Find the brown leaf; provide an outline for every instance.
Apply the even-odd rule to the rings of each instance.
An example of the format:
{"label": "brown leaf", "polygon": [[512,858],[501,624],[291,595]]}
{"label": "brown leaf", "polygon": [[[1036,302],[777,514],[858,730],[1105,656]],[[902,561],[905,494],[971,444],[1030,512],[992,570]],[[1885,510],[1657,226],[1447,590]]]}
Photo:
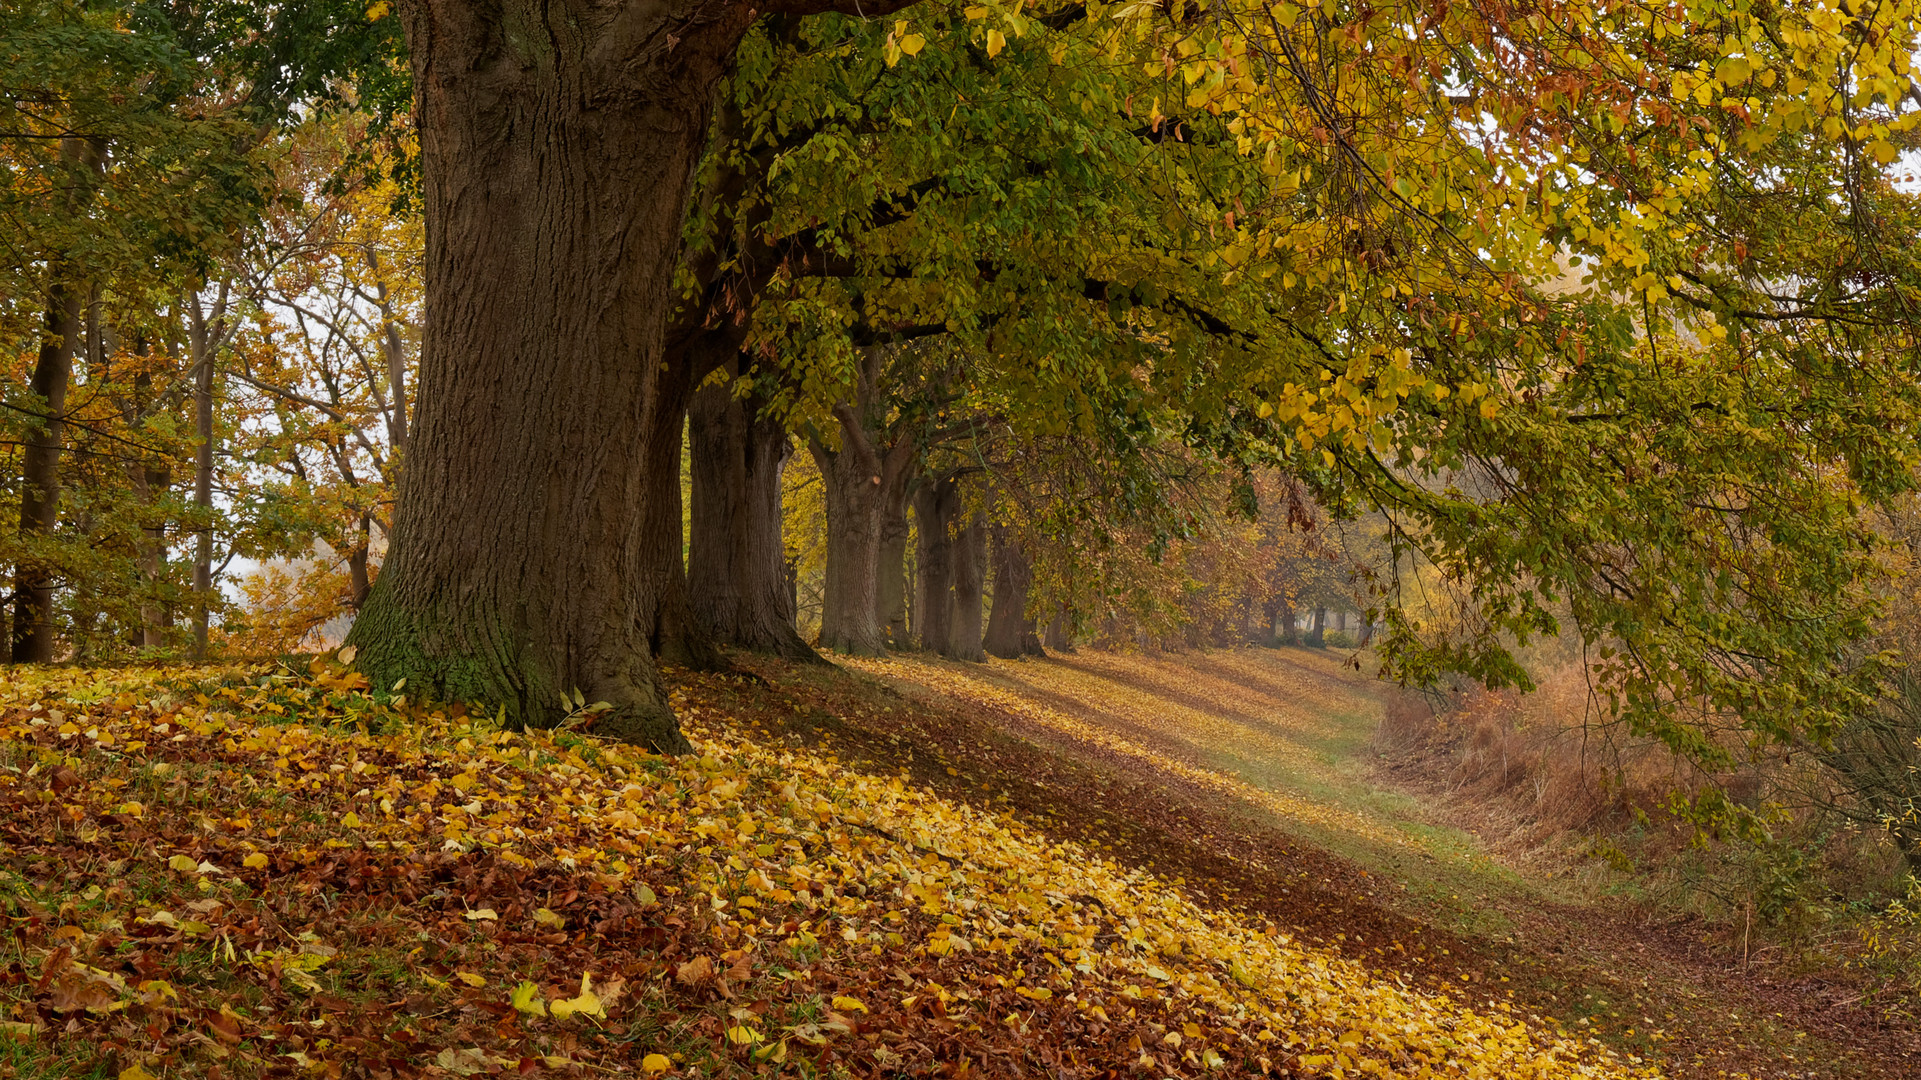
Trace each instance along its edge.
{"label": "brown leaf", "polygon": [[51,784],[56,794],[63,794],[80,783],[80,777],[72,768],[63,765],[55,770],[51,776]]}
{"label": "brown leaf", "polygon": [[82,1009],[96,1010],[104,1008],[115,1001],[117,996],[111,987],[102,982],[72,974],[57,981],[52,989],[52,1006],[56,1012],[70,1012]]}
{"label": "brown leaf", "polygon": [[207,1021],[214,1034],[223,1041],[232,1044],[236,1044],[241,1041],[240,1017],[224,1006],[219,1012],[208,1010]]}
{"label": "brown leaf", "polygon": [[714,977],[711,959],[703,955],[678,965],[676,972],[676,979],[684,985],[695,986]]}

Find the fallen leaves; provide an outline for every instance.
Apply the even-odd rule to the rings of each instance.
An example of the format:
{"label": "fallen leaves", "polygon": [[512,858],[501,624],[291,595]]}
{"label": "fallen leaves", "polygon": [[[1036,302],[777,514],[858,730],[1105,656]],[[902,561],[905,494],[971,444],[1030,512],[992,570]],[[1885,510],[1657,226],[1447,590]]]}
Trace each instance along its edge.
{"label": "fallen leaves", "polygon": [[[13,913],[29,963],[0,978],[0,1007],[31,1032],[75,1025],[104,1052],[136,1045],[190,1068],[222,1054],[320,1073],[352,1065],[397,1075],[431,1068],[455,1075],[577,1067],[725,1074],[789,1062],[791,1052],[855,1074],[925,1071],[965,1057],[985,1074],[1151,1067],[1166,1077],[1290,1067],[1443,1076],[1467,1070],[1512,1077],[1620,1076],[1628,1066],[1513,1015],[1401,988],[1340,957],[1250,929],[1146,874],[891,778],[850,772],[829,755],[761,742],[719,716],[684,710],[703,756],[668,760],[567,732],[510,733],[444,710],[380,703],[324,664],[308,677],[270,668],[128,673],[98,694],[99,673],[20,672],[0,684],[0,797],[0,869],[21,886]],[[90,778],[60,791],[22,782],[36,764]]]}
{"label": "fallen leaves", "polygon": [[574,1016],[593,1017],[603,1017],[607,1015],[603,1001],[592,989],[590,975],[582,973],[578,995],[572,998],[554,1001],[549,1004],[549,1011],[554,1018],[564,1020]]}

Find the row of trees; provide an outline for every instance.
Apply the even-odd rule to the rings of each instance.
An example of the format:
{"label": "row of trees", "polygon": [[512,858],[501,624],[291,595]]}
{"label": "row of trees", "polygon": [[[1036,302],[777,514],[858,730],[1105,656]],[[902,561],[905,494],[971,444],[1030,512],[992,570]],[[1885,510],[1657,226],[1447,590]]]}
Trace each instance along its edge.
{"label": "row of trees", "polygon": [[[407,159],[404,135],[380,142],[363,115],[334,113],[272,137],[243,133],[248,185],[199,209],[232,215],[204,227],[222,240],[182,266],[150,265],[151,289],[124,268],[96,275],[83,326],[71,344],[70,372],[46,388],[53,425],[24,405],[15,418],[23,435],[39,430],[61,455],[15,471],[45,522],[10,561],[39,583],[34,657],[102,658],[128,648],[204,654],[224,603],[214,585],[235,558],[284,560],[240,579],[248,603],[225,620],[238,648],[290,648],[366,601],[389,528],[398,466],[405,453],[420,313],[421,220],[391,176]],[[944,325],[860,344],[850,389],[830,369],[803,403],[800,372],[764,365],[737,327],[723,372],[689,401],[692,482],[689,587],[704,630],[714,641],[805,657],[783,564],[779,472],[798,441],[829,486],[831,613],[818,621],[827,647],[868,653],[913,642],[953,656],[1012,655],[1036,647],[1029,607],[1049,609],[1052,639],[1065,642],[1077,617],[1096,633],[1168,636],[1205,618],[1210,638],[1228,639],[1220,601],[1189,602],[1208,569],[1139,556],[1128,566],[1087,559],[1087,543],[1142,556],[1236,523],[1196,495],[1234,497],[1190,447],[1139,440],[1103,455],[1096,440],[1033,428],[1034,402],[995,379],[1025,374],[977,365]],[[925,189],[880,226],[940,227],[959,197],[916,180]],[[1290,577],[1269,572],[1236,603],[1241,623],[1274,623]],[[138,182],[140,161],[93,162],[99,181]],[[1002,88],[1008,111],[1049,108],[1023,87],[1024,74]],[[37,311],[24,302],[11,307],[16,341],[34,336]],[[66,207],[75,229],[112,220],[113,208]],[[911,597],[903,576],[911,506],[919,519]],[[923,173],[951,172],[961,158],[952,152],[916,167]],[[979,611],[991,579],[1000,614],[983,626]],[[851,263],[845,256],[814,283],[840,286]],[[1003,175],[1045,176],[1031,158],[1004,166]],[[683,316],[692,329],[718,318],[713,304]],[[877,500],[862,499],[865,478],[886,473]],[[778,327],[767,340],[808,341],[804,333]],[[1289,530],[1268,528],[1264,543],[1287,547]],[[801,214],[806,184],[784,191]],[[893,279],[933,278],[946,263]],[[65,130],[43,115],[49,144]],[[1060,199],[1059,183],[1026,197]],[[917,88],[928,72],[910,71],[900,81]],[[1024,585],[1041,575],[1033,605]],[[1299,525],[1302,494],[1289,488]]]}
{"label": "row of trees", "polygon": [[[578,695],[608,703],[603,732],[683,749],[655,665],[717,663],[716,643],[805,656],[783,554],[781,462],[799,451],[818,473],[823,534],[820,644],[865,653],[910,640],[970,654],[983,577],[1009,598],[996,649],[1070,613],[1086,633],[1156,633],[1173,611],[1222,636],[1306,586],[1301,567],[1373,565],[1358,587],[1388,626],[1379,651],[1390,676],[1525,684],[1515,647],[1570,627],[1596,646],[1597,676],[1628,723],[1711,767],[1747,745],[1823,746],[1872,703],[1894,657],[1863,647],[1882,593],[1872,513],[1914,485],[1914,204],[1893,181],[1916,122],[1912,6],[1591,5],[1136,4],[681,0],[653,7],[404,1],[397,6],[7,2],[6,332],[32,361],[11,397],[20,517],[13,638],[22,659],[122,642],[204,647],[216,573],[228,558],[325,549],[333,575],[268,586],[294,628],[318,597],[345,596],[368,674],[552,723]],[[1346,563],[1302,524],[1309,514],[1377,522],[1385,550]]]}

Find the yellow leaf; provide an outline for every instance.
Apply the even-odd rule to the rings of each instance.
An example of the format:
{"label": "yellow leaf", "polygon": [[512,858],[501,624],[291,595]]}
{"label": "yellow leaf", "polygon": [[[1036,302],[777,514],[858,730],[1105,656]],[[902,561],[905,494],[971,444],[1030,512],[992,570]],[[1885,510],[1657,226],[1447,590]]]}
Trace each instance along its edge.
{"label": "yellow leaf", "polygon": [[996,56],[1006,45],[1005,35],[997,29],[988,29],[986,36],[986,46],[990,58]]}
{"label": "yellow leaf", "polygon": [[518,1011],[532,1015],[547,1016],[547,1008],[536,984],[530,981],[522,981],[510,995],[510,1004]]}
{"label": "yellow leaf", "polygon": [[759,1041],[762,1037],[758,1031],[739,1025],[727,1029],[726,1035],[729,1041],[737,1045],[745,1046]]}
{"label": "yellow leaf", "polygon": [[859,1012],[864,1013],[868,1012],[867,1006],[861,1001],[855,998],[847,996],[837,996],[832,999],[832,1007],[835,1011],[844,1012]]}
{"label": "yellow leaf", "polygon": [[138,1063],[120,1071],[118,1075],[118,1080],[156,1080],[156,1078]]}
{"label": "yellow leaf", "polygon": [[[357,647],[350,645],[339,650],[337,657],[340,663],[344,665],[351,665],[357,657]],[[386,3],[377,3],[374,8],[382,9],[383,15]],[[378,16],[371,16],[372,9],[370,9],[370,17],[378,18]]]}
{"label": "yellow leaf", "polygon": [[466,912],[465,917],[471,921],[497,921],[499,916],[493,908],[480,908]]}
{"label": "yellow leaf", "polygon": [[558,1000],[551,1003],[550,1008],[552,1015],[559,1019],[566,1019],[575,1015],[594,1017],[605,1017],[605,1010],[600,998],[591,990],[591,976],[584,973],[581,980],[580,994],[575,998]]}
{"label": "yellow leaf", "polygon": [[355,812],[350,811],[342,817],[341,822],[342,826],[351,829],[357,829],[361,827],[362,821]]}
{"label": "yellow leaf", "polygon": [[545,907],[536,910],[534,914],[534,920],[537,924],[558,929],[563,928],[566,922],[565,918]]}
{"label": "yellow leaf", "polygon": [[923,35],[917,34],[909,34],[899,39],[899,47],[902,53],[910,56],[918,54],[925,46],[925,39]]}
{"label": "yellow leaf", "polygon": [[486,979],[478,974],[467,972],[455,972],[455,977],[471,987],[479,988],[484,987],[487,983]]}
{"label": "yellow leaf", "polygon": [[257,852],[246,856],[243,860],[243,867],[250,869],[258,869],[266,867],[270,861],[267,855]]}
{"label": "yellow leaf", "polygon": [[672,1067],[671,1060],[665,1055],[657,1053],[652,1053],[647,1055],[642,1059],[641,1068],[643,1072],[655,1074],[665,1072]]}
{"label": "yellow leaf", "polygon": [[199,863],[191,857],[183,854],[178,854],[169,858],[168,865],[170,869],[185,873],[191,873],[197,870]]}

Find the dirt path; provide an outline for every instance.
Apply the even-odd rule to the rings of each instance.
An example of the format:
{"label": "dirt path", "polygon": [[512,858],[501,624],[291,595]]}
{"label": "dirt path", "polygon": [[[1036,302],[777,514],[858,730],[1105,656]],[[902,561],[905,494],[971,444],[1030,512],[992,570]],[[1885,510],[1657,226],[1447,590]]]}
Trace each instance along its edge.
{"label": "dirt path", "polygon": [[1849,999],[1861,993],[1844,974],[1788,980],[1749,970],[1711,945],[1707,929],[1620,904],[1569,905],[1488,855],[1472,836],[1448,826],[1443,812],[1392,786],[1373,770],[1370,741],[1382,707],[1371,683],[1321,652],[1249,650],[1154,658],[1085,654],[1042,661],[972,665],[916,660],[860,662],[853,672],[746,660],[756,678],[688,676],[683,689],[692,708],[716,708],[763,723],[772,734],[828,746],[862,768],[901,769],[946,795],[1007,809],[1054,834],[1105,849],[1175,880],[1207,899],[1345,953],[1382,971],[1474,1002],[1547,1018],[1659,1063],[1673,1076],[1921,1078],[1921,1041],[1913,1030],[1891,1029]]}

